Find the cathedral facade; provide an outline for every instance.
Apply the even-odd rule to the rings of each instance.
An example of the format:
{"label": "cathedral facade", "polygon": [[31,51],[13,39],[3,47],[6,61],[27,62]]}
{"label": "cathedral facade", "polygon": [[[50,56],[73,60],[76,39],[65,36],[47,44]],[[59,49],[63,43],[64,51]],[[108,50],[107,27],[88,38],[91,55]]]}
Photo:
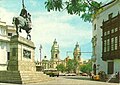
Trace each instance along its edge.
{"label": "cathedral facade", "polygon": [[78,75],[80,68],[79,69],[80,64],[82,64],[80,56],[81,56],[81,53],[80,48],[78,42],[77,42],[74,49],[73,53],[74,59],[75,60],[78,62],[78,65],[76,69],[75,68],[75,73],[77,73]]}
{"label": "cathedral facade", "polygon": [[74,59],[78,61],[79,63],[81,61],[81,57],[80,59],[81,53],[80,48],[78,42],[77,42],[74,49],[73,53]]}
{"label": "cathedral facade", "polygon": [[42,65],[44,68],[45,69],[56,69],[56,66],[60,64],[65,64],[65,61],[60,59],[60,55],[59,52],[60,54],[59,47],[59,46],[56,40],[57,39],[55,39],[51,48],[51,59],[49,60],[48,61],[46,56],[44,56],[44,59],[42,61]]}
{"label": "cathedral facade", "polygon": [[[49,61],[45,55],[44,58],[42,61],[42,65],[44,69],[56,69],[57,65],[62,64],[65,66],[66,66],[67,61],[70,59],[68,55],[64,60],[61,60],[60,57],[60,53],[59,46],[56,40],[57,39],[55,39],[51,48],[51,58]],[[81,57],[80,59],[81,53],[80,48],[78,43],[76,43],[73,53],[73,59],[77,61],[80,66],[81,63]],[[76,73],[80,72],[79,71],[79,65],[76,69]]]}

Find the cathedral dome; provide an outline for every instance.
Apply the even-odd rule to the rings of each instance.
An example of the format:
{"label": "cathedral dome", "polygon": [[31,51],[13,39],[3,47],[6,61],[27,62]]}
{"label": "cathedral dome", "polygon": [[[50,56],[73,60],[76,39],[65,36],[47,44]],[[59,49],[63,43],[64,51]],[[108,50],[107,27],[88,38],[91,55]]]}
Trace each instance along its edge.
{"label": "cathedral dome", "polygon": [[52,46],[51,51],[51,60],[57,60],[58,62],[59,58],[59,45],[57,43],[56,39],[55,39]]}
{"label": "cathedral dome", "polygon": [[56,38],[53,43],[51,51],[55,51],[59,50],[59,45],[57,43]]}
{"label": "cathedral dome", "polygon": [[78,42],[77,43],[75,46],[73,54],[74,58],[74,59],[79,60],[80,60],[81,53],[80,48]]}
{"label": "cathedral dome", "polygon": [[80,52],[80,48],[78,43],[78,41],[75,47],[74,50],[75,53],[75,51]]}

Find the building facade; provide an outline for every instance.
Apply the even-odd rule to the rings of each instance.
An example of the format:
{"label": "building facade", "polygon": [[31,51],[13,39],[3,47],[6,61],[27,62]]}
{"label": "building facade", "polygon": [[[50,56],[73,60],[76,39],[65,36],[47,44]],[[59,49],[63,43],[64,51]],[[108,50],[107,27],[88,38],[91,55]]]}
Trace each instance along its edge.
{"label": "building facade", "polygon": [[50,63],[50,68],[57,68],[55,67],[61,63],[61,62],[59,54],[60,53],[59,49],[59,45],[57,43],[56,39],[55,39],[51,48],[51,60],[50,58],[51,65]]}
{"label": "building facade", "polygon": [[[64,64],[62,65],[66,66],[66,64],[68,61],[69,59],[70,61],[70,57],[68,56],[63,60],[60,59],[60,53],[59,46],[56,40],[57,39],[55,39],[51,48],[51,59],[49,60],[48,61],[47,56],[44,56],[44,59],[42,61],[42,65],[44,69],[56,69],[56,66],[60,64]],[[74,57],[72,58],[79,62],[79,64],[82,64],[80,56],[81,56],[81,53],[80,48],[78,43],[76,43],[73,53],[73,55]],[[79,71],[79,68],[80,67],[76,68],[76,73],[80,72]]]}
{"label": "building facade", "polygon": [[92,25],[93,23],[93,36],[92,41],[93,53],[92,57],[93,63],[93,70],[96,75],[99,71],[103,71],[107,74],[112,74],[116,72],[120,71],[120,60],[119,45],[119,41],[120,37],[119,39],[120,33],[119,35],[120,27],[120,8],[119,10],[120,6],[120,0],[115,0],[115,1],[107,6],[106,6],[102,9],[101,9],[95,14],[94,19]]}
{"label": "building facade", "polygon": [[10,55],[10,37],[14,35],[15,35],[16,31],[15,33],[15,27],[14,26],[6,25],[6,22],[4,22],[0,21],[0,70],[7,70],[7,66]]}
{"label": "building facade", "polygon": [[61,60],[60,58],[60,54],[58,53],[60,53],[59,48],[59,46],[56,40],[57,39],[55,39],[51,48],[51,59],[49,60],[48,61],[47,56],[44,56],[44,59],[42,61],[42,65],[44,69],[56,69],[56,66],[60,64],[64,64],[63,65],[65,64],[65,60]]}

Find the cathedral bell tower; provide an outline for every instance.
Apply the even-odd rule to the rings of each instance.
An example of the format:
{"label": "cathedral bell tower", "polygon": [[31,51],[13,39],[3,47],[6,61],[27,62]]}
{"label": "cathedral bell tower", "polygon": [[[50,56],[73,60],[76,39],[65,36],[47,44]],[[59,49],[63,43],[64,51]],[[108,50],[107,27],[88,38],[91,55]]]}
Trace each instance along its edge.
{"label": "cathedral bell tower", "polygon": [[78,42],[77,43],[75,46],[73,54],[75,60],[80,61],[81,61],[80,57],[81,55],[80,48]]}
{"label": "cathedral bell tower", "polygon": [[56,39],[55,39],[52,46],[51,51],[51,60],[56,61],[60,60],[59,59],[59,45],[57,43]]}
{"label": "cathedral bell tower", "polygon": [[[81,54],[80,49],[78,42],[77,43],[75,46],[73,54],[74,58],[74,61],[75,59],[78,63],[79,64],[81,63],[81,57],[80,59]],[[79,71],[79,67],[80,66],[78,65],[75,70],[75,74],[76,72],[78,75]]]}

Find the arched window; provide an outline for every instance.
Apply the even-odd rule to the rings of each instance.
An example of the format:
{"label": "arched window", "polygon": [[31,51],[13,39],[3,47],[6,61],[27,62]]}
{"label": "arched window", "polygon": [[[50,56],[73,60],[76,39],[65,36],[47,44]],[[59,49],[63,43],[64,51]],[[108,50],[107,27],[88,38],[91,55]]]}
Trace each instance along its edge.
{"label": "arched window", "polygon": [[59,55],[55,54],[55,58],[59,57],[57,56]]}

